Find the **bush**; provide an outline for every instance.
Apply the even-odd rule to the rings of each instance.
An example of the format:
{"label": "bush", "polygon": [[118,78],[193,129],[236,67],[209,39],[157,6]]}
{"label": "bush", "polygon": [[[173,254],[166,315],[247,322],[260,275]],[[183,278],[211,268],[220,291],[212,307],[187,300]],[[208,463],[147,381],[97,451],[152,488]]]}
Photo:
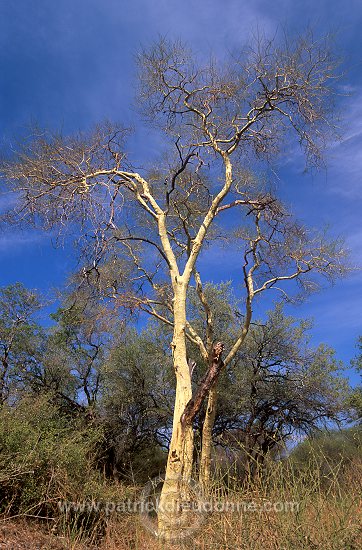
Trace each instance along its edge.
{"label": "bush", "polygon": [[101,429],[82,425],[81,419],[71,420],[61,415],[58,409],[47,395],[35,398],[25,397],[15,406],[4,405],[0,412],[0,513],[8,515],[23,514],[48,516],[57,512],[57,502],[61,499],[70,499],[85,498],[91,487],[100,483],[100,478],[93,465],[94,450],[102,435]]}
{"label": "bush", "polygon": [[360,467],[360,458],[362,454],[362,430],[360,425],[352,428],[336,431],[326,431],[307,439],[296,447],[290,455],[289,461],[294,470],[300,473],[307,472],[312,472],[321,479],[323,480],[326,485],[336,477],[342,485],[344,479],[355,465]]}

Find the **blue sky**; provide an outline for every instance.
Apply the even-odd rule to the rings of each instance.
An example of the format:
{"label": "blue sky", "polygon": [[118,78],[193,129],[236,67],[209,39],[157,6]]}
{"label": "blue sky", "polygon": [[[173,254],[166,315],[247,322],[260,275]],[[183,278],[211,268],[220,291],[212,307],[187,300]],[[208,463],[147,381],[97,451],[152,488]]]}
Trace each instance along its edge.
{"label": "blue sky", "polygon": [[[26,131],[26,124],[33,120],[52,128],[62,127],[66,133],[86,128],[106,117],[128,125],[137,122],[137,116],[132,106],[135,83],[135,55],[142,45],[152,42],[161,34],[171,38],[180,37],[201,54],[211,52],[218,57],[242,44],[258,29],[270,36],[283,29],[290,34],[301,32],[309,24],[318,35],[331,31],[335,36],[336,50],[344,60],[338,105],[341,115],[341,142],[330,147],[326,154],[327,168],[317,173],[303,173],[304,163],[298,151],[290,151],[279,159],[279,187],[283,197],[306,224],[313,226],[329,225],[332,233],[344,236],[356,266],[362,266],[362,184],[362,2],[356,0],[304,1],[229,0],[217,1],[135,0],[131,2],[115,0],[18,0],[12,2],[0,0],[0,141],[5,149]],[[51,234],[13,231],[0,234],[0,286],[19,280],[28,286],[45,291],[62,284],[74,265],[70,251],[54,247]],[[355,340],[362,331],[362,271],[356,271],[346,279],[323,291],[292,311],[294,315],[315,317],[314,343],[324,342],[336,348],[338,356],[347,362],[355,353]],[[157,153],[157,143],[148,129],[141,128],[131,140],[131,153],[141,152],[145,159]],[[219,265],[211,274],[215,281],[235,277],[239,274],[227,251],[220,250]],[[0,212],[9,199],[0,193]]]}

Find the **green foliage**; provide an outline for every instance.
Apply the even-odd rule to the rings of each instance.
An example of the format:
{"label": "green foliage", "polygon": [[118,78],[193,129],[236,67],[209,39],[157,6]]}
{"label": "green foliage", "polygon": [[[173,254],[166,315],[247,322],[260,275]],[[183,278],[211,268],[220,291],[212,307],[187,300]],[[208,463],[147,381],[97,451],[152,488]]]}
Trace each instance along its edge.
{"label": "green foliage", "polygon": [[0,289],[0,404],[8,400],[16,399],[17,392],[22,386],[22,379],[37,361],[43,343],[44,333],[40,326],[35,321],[34,316],[41,306],[37,294],[33,291],[27,289],[19,282]]}
{"label": "green foliage", "polygon": [[360,336],[357,342],[357,347],[359,352],[356,357],[352,360],[352,364],[357,371],[361,372],[361,376],[362,374],[362,336]]}
{"label": "green foliage", "polygon": [[362,361],[362,336],[360,336],[357,343],[357,347],[359,351],[355,358],[351,362],[351,366],[356,369],[356,371],[360,373],[361,380],[359,385],[354,388],[350,398],[350,405],[353,410],[353,419],[357,421],[360,424],[362,424]]}
{"label": "green foliage", "polygon": [[101,367],[106,354],[111,332],[117,325],[117,318],[111,319],[111,312],[99,302],[95,301],[85,293],[79,291],[77,294],[73,292],[63,298],[62,306],[51,317],[57,323],[49,332],[45,351],[43,381],[49,389],[55,389],[65,405],[64,400],[74,404],[79,403],[79,393],[80,391],[87,406],[94,406],[97,400],[101,382]]}
{"label": "green foliage", "polygon": [[[98,444],[100,463],[108,476],[142,481],[163,469],[165,457],[162,450],[169,445],[175,388],[170,345],[170,327],[152,324],[142,333],[125,327],[113,309],[98,297],[83,290],[66,295],[60,308],[52,317],[56,324],[45,331],[35,323],[35,314],[40,305],[35,293],[18,284],[1,290],[0,336],[9,348],[5,388],[11,388],[9,405],[19,403],[19,407],[4,407],[1,415],[14,414],[13,434],[17,424],[20,432],[16,439],[28,453],[27,445],[35,444],[35,433],[28,423],[20,424],[16,421],[26,402],[31,407],[30,394],[34,397],[33,406],[42,399],[56,410],[56,403],[62,413],[56,415],[56,431],[62,439],[71,435],[58,424],[64,418],[73,419],[67,429],[74,430],[81,419],[93,418],[104,431],[104,436]],[[214,441],[230,450],[234,448],[245,467],[249,456],[255,465],[261,457],[278,452],[279,445],[294,433],[308,433],[325,422],[339,421],[348,407],[358,408],[358,389],[351,393],[342,371],[342,364],[336,360],[333,350],[324,346],[313,348],[309,342],[310,322],[297,320],[285,314],[281,305],[270,311],[266,322],[252,325],[249,335],[233,364],[219,379],[217,414],[214,430]],[[231,282],[217,285],[208,284],[203,288],[213,314],[214,340],[223,340],[228,348],[239,329],[240,317]],[[200,334],[205,335],[206,318],[195,289],[190,290],[187,315]],[[188,357],[196,362],[192,381],[196,388],[207,367],[200,356],[198,347],[188,342]],[[42,430],[46,433],[36,445],[39,451],[42,440],[52,449],[52,429],[44,424]],[[203,416],[203,410],[196,420],[196,428],[201,428]],[[60,447],[54,454],[61,465]],[[49,424],[54,415],[50,412],[46,417]],[[69,466],[73,473],[72,480],[78,468]]]}
{"label": "green foliage", "polygon": [[149,476],[153,470],[157,474],[163,469],[165,457],[160,447],[167,446],[172,416],[172,404],[174,397],[171,358],[164,350],[162,340],[150,330],[140,334],[130,329],[123,332],[115,342],[103,367],[102,373],[104,381],[102,398],[99,404],[102,421],[106,429],[108,448],[108,466],[119,475],[132,476],[139,480]]}
{"label": "green foliage", "polygon": [[352,467],[360,467],[360,461],[362,454],[362,429],[357,426],[348,429],[319,432],[308,438],[297,446],[291,454],[289,460],[291,464],[296,471],[303,472],[313,471],[321,478],[329,482],[333,476],[343,480],[344,472]]}
{"label": "green foliage", "polygon": [[268,313],[267,321],[252,326],[244,346],[239,352],[234,364],[220,380],[219,418],[216,424],[216,431],[219,423],[219,434],[228,425],[233,429],[249,429],[251,435],[259,433],[263,438],[268,437],[276,442],[295,432],[307,432],[327,420],[337,421],[342,417],[345,410],[349,387],[346,379],[343,375],[343,364],[336,360],[334,350],[322,345],[316,348],[312,347],[309,342],[310,322],[297,320],[285,314],[280,304]]}
{"label": "green foliage", "polygon": [[0,410],[0,447],[1,513],[12,514],[20,513],[47,515],[55,511],[58,500],[86,496],[89,484],[98,478],[94,465],[96,444],[102,439],[102,430],[76,421],[71,422],[66,418],[61,416],[57,407],[53,405],[49,397],[44,395],[38,398],[24,397],[14,408],[6,405]]}
{"label": "green foliage", "polygon": [[349,401],[351,407],[353,411],[353,420],[355,420],[360,424],[362,424],[362,385],[359,385],[352,390],[351,395]]}
{"label": "green foliage", "polygon": [[[243,345],[232,364],[223,372],[218,381],[218,400],[213,434],[214,442],[239,459],[241,477],[249,478],[266,457],[277,455],[291,436],[300,436],[331,423],[338,424],[348,417],[349,402],[351,390],[343,371],[345,366],[336,359],[334,350],[324,345],[313,347],[310,343],[311,321],[299,320],[287,315],[282,305],[278,304],[268,313],[267,320],[253,324]],[[224,284],[225,301],[220,297],[221,286],[209,289],[214,316],[220,315],[220,320],[217,324],[219,331],[214,337],[228,343],[238,329],[237,303],[233,299],[230,287]],[[205,370],[197,366],[195,379],[199,380]],[[197,426],[202,430],[202,411]],[[195,353],[195,347],[189,351]]]}

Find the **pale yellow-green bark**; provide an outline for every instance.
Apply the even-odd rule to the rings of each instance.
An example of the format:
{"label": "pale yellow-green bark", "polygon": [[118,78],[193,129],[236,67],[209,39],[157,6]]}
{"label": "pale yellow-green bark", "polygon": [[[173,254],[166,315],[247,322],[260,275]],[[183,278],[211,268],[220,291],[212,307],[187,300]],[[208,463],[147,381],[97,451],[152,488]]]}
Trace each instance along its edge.
{"label": "pale yellow-green bark", "polygon": [[181,535],[183,530],[187,527],[187,514],[182,512],[182,501],[189,499],[185,492],[191,480],[193,456],[193,426],[182,427],[181,418],[187,404],[192,396],[191,378],[186,351],[186,286],[181,278],[174,284],[175,293],[174,306],[174,332],[172,345],[174,366],[176,378],[176,391],[174,411],[172,436],[166,469],[165,482],[161,494],[158,515],[158,532],[160,537],[166,540],[174,540],[179,529]]}

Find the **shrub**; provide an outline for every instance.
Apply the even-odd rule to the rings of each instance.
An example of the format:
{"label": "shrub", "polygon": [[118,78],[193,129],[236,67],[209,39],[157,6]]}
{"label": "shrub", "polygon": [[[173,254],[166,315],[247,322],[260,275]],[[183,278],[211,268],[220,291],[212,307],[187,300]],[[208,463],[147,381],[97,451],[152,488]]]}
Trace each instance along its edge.
{"label": "shrub", "polygon": [[337,431],[325,431],[305,440],[294,449],[289,458],[289,461],[293,469],[301,474],[313,472],[315,476],[317,476],[328,486],[331,481],[338,477],[339,484],[343,486],[344,478],[348,476],[351,469],[360,467],[360,460],[362,448],[362,430],[360,426],[356,426],[351,428]]}
{"label": "shrub", "polygon": [[100,482],[100,478],[93,464],[94,450],[96,445],[102,437],[101,429],[90,426],[84,426],[80,419],[72,420],[61,415],[58,408],[52,403],[49,396],[25,397],[14,406],[4,405],[0,412],[0,513],[7,515],[24,514],[48,516],[56,513],[58,499],[68,499],[85,498],[89,488]]}

